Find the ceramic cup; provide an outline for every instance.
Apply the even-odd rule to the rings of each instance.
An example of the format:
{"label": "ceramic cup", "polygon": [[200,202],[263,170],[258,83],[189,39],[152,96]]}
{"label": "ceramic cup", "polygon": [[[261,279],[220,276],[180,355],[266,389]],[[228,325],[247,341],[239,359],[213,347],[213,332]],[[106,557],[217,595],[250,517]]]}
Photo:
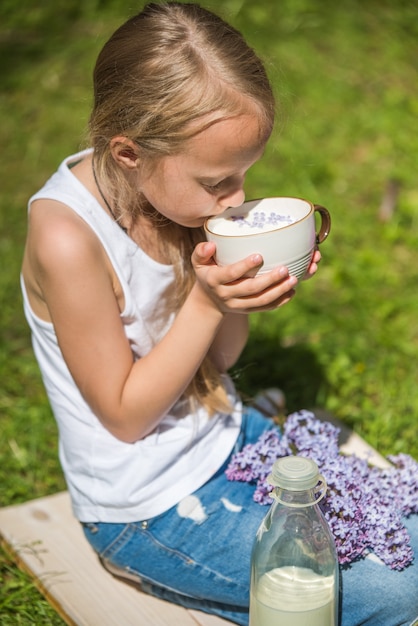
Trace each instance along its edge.
{"label": "ceramic cup", "polygon": [[[285,265],[288,269],[290,274],[300,278],[304,275],[311,261],[316,246],[324,241],[330,232],[331,220],[329,212],[326,208],[303,199],[292,197],[272,197],[246,202],[238,207],[230,208],[221,214],[207,219],[205,223],[206,240],[215,242],[216,248],[215,259],[218,265],[225,266],[236,262],[256,253],[261,254],[264,262],[259,272],[267,272],[278,266]],[[316,214],[320,219],[319,231],[316,230]]]}

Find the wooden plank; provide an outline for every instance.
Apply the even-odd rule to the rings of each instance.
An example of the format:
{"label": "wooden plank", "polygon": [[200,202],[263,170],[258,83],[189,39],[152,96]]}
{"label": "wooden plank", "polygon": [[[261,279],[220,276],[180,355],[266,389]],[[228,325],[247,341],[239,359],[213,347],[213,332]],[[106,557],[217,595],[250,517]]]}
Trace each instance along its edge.
{"label": "wooden plank", "polygon": [[340,451],[348,455],[352,454],[364,459],[368,460],[370,464],[380,468],[387,468],[391,466],[390,462],[381,455],[357,434],[351,431],[349,435],[340,446]]}
{"label": "wooden plank", "polygon": [[0,532],[3,540],[17,556],[18,563],[33,576],[37,585],[67,624],[71,626],[157,626],[170,626],[174,623],[184,626],[223,626],[231,623],[214,616],[208,616],[198,611],[191,611],[142,593],[131,586],[110,575],[101,565],[85,538],[79,523],[73,518],[68,492],[57,494],[18,505],[0,509]]}
{"label": "wooden plank", "polygon": [[329,422],[340,429],[339,442],[339,447],[341,452],[348,455],[354,455],[360,458],[368,460],[370,464],[380,468],[387,468],[391,466],[390,462],[380,454],[361,437],[335,418],[333,415],[323,410],[315,409],[314,412],[318,419]]}
{"label": "wooden plank", "polygon": [[[200,626],[236,626],[236,624],[221,618],[214,615],[209,614],[194,610],[188,610],[189,614],[193,616],[196,620],[196,623]],[[180,623],[179,626],[183,626]]]}

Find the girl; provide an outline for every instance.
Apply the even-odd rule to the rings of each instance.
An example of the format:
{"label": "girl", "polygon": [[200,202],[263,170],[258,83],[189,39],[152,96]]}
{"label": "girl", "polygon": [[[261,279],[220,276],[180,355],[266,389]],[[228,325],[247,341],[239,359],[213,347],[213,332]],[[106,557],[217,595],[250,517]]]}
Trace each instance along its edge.
{"label": "girl", "polygon": [[[59,429],[61,460],[76,517],[81,521],[87,538],[108,570],[139,582],[144,591],[183,605],[218,614],[237,623],[248,625],[249,565],[253,539],[265,510],[253,502],[251,486],[226,480],[224,472],[232,453],[258,438],[272,423],[254,410],[244,408],[226,372],[236,362],[248,338],[248,313],[278,309],[292,300],[296,281],[283,266],[257,276],[263,258],[256,254],[223,269],[214,262],[215,245],[204,241],[202,226],[206,218],[243,203],[245,173],[261,157],[273,126],[275,102],[262,63],[236,30],[196,4],[171,3],[151,4],[117,30],[101,51],[94,72],[94,105],[90,121],[91,148],[66,159],[56,173],[30,201],[29,228],[22,273],[25,310],[32,332],[34,348]],[[370,562],[361,579],[355,566],[344,582],[343,625],[408,624],[417,608],[416,567],[398,576]],[[380,588],[400,589],[386,604]],[[307,276],[315,274],[320,256],[316,251]],[[367,601],[364,581],[374,567],[379,574],[367,582]]]}

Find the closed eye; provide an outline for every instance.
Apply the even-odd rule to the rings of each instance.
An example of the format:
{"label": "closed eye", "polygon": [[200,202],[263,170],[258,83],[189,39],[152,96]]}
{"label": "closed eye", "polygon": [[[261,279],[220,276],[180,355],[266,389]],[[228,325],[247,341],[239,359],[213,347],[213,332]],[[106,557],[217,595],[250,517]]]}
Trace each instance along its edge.
{"label": "closed eye", "polygon": [[202,185],[205,189],[211,193],[215,193],[215,192],[219,191],[222,185],[222,181],[218,183],[213,185],[211,185],[202,183]]}
{"label": "closed eye", "polygon": [[220,182],[216,185],[203,185],[204,188],[210,193],[216,193],[220,190],[221,186]]}
{"label": "closed eye", "polygon": [[210,193],[215,194],[220,192],[225,193],[229,190],[237,187],[241,187],[244,181],[244,176],[233,175],[223,179],[215,183],[212,183],[201,181],[200,185]]}

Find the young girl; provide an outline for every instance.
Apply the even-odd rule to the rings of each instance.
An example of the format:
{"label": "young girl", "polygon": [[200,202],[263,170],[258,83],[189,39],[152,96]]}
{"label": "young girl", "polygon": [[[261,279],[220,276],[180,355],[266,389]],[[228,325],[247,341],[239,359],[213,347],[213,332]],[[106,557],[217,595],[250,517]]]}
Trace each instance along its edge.
{"label": "young girl", "polygon": [[[22,273],[25,312],[32,331],[34,348],[59,429],[59,451],[75,514],[105,567],[117,574],[139,582],[144,591],[183,605],[214,613],[243,625],[248,625],[250,552],[256,531],[266,511],[252,500],[253,488],[247,484],[227,481],[224,471],[232,454],[273,426],[270,421],[242,404],[226,372],[236,362],[248,338],[248,313],[277,309],[292,300],[296,281],[283,266],[256,276],[263,261],[258,253],[228,267],[218,267],[214,261],[215,245],[204,241],[202,226],[206,218],[243,203],[245,173],[261,157],[273,126],[275,103],[263,65],[236,30],[196,4],[171,3],[151,4],[117,30],[100,52],[94,73],[94,105],[90,122],[91,148],[68,158],[30,202],[29,228]],[[409,624],[418,610],[416,566],[397,574],[370,561],[357,564],[343,575],[343,626]],[[307,278],[315,273],[320,256],[316,251]]]}

